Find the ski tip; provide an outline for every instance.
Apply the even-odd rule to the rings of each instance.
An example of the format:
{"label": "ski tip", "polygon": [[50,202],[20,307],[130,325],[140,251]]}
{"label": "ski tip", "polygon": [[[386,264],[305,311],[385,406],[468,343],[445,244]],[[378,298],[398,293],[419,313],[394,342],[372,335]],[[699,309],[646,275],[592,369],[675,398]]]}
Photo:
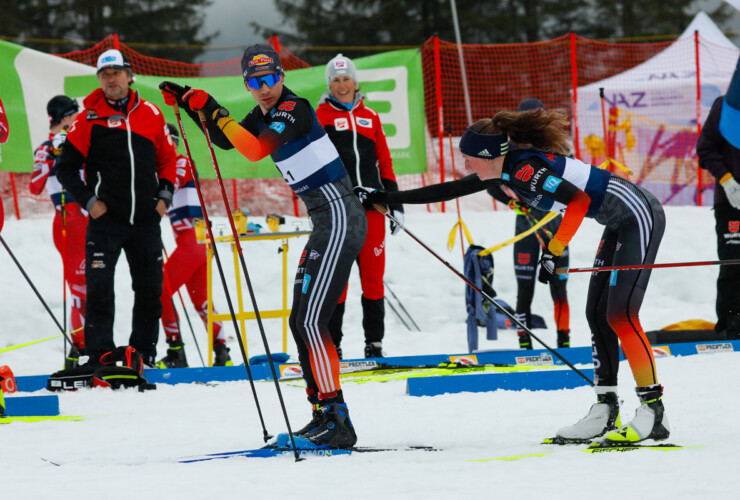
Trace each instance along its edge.
{"label": "ski tip", "polygon": [[544,452],[518,455],[498,457],[479,459],[472,459],[466,461],[468,462],[478,462],[501,461],[514,461],[527,458],[536,458],[546,456],[555,453],[553,450],[548,452]]}

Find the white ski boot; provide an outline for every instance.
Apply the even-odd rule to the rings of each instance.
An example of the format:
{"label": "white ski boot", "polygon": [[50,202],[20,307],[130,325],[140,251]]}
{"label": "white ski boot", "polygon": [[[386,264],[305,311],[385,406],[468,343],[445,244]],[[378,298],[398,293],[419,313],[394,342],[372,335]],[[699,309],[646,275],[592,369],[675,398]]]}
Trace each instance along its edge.
{"label": "white ski boot", "polygon": [[619,403],[616,391],[617,386],[594,386],[597,397],[597,403],[592,405],[587,415],[576,423],[570,426],[560,428],[552,440],[552,444],[577,444],[588,443],[593,439],[599,437],[620,426]]}
{"label": "white ski boot", "polygon": [[630,422],[616,430],[607,433],[604,439],[604,444],[616,445],[626,443],[637,443],[649,439],[653,439],[657,441],[667,439],[670,434],[670,428],[667,418],[664,413],[664,407],[662,401],[662,395],[663,387],[659,384],[635,388],[641,404],[637,409],[634,417]]}

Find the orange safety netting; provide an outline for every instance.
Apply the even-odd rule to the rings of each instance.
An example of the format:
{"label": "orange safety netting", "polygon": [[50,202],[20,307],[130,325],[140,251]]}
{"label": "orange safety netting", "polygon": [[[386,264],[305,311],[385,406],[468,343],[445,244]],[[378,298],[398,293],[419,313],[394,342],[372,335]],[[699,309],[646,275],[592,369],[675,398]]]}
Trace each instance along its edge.
{"label": "orange safety netting", "polygon": [[[456,175],[465,175],[456,142],[469,123],[490,116],[503,109],[515,109],[522,98],[538,97],[547,108],[563,108],[571,118],[575,156],[599,166],[607,157],[618,160],[626,169],[610,164],[609,169],[645,186],[665,204],[694,204],[711,205],[714,179],[708,173],[699,169],[695,149],[698,134],[714,99],[725,92],[738,53],[738,49],[712,43],[698,35],[669,42],[643,44],[603,43],[570,34],[547,42],[500,45],[462,45],[467,85],[467,103],[458,45],[432,38],[422,48],[427,126],[433,142],[432,153],[439,166],[434,181],[452,179],[449,134],[453,137]],[[603,100],[598,89],[604,88]]]}
{"label": "orange safety netting", "polygon": [[[739,51],[735,48],[713,44],[697,35],[672,42],[639,44],[597,42],[571,34],[545,42],[499,45],[462,45],[468,93],[467,105],[457,45],[432,37],[421,49],[424,80],[428,171],[425,175],[399,175],[400,189],[453,179],[453,159],[457,176],[466,174],[456,145],[469,121],[492,116],[500,109],[515,109],[520,99],[537,96],[547,108],[563,108],[572,118],[575,156],[585,161],[600,165],[607,157],[615,159],[632,173],[610,165],[611,170],[644,185],[667,204],[712,204],[713,177],[699,169],[695,151],[696,137],[714,99],[725,90],[733,67]],[[59,55],[89,65],[95,65],[98,55],[111,48],[118,48],[128,56],[136,73],[146,75],[192,77],[240,75],[240,58],[218,63],[190,64],[144,56],[119,41],[115,34],[88,49]],[[254,214],[277,213],[297,213],[302,207],[282,179],[238,179],[225,181],[231,207],[247,206]],[[52,210],[49,203],[18,203],[19,199],[47,201],[45,196],[33,197],[28,192],[26,175],[0,172],[3,199],[10,195],[23,213],[44,213]],[[279,52],[286,71],[309,66],[272,37],[268,42]],[[204,196],[217,212],[223,214],[220,190],[215,180],[204,180]],[[602,100],[597,88],[605,88]],[[6,186],[15,185],[14,193]]]}

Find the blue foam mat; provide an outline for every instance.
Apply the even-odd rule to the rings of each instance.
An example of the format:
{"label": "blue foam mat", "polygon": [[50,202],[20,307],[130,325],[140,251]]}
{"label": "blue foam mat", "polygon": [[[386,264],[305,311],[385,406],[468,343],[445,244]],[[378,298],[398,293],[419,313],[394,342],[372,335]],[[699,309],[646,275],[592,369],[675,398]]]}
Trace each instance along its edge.
{"label": "blue foam mat", "polygon": [[[393,365],[410,366],[437,365],[458,356],[471,358],[473,355],[477,364],[546,365],[566,366],[563,362],[545,349],[517,350],[500,350],[480,351],[473,353],[403,356],[376,358],[376,361]],[[144,376],[149,382],[165,384],[222,382],[248,380],[244,365],[227,367],[200,367],[173,369],[160,369],[144,370]],[[740,351],[740,340],[724,341],[693,342],[653,345],[653,352],[656,358],[671,356],[680,356]],[[574,365],[592,364],[591,347],[573,347],[565,349],[556,349],[558,353]],[[22,392],[30,392],[45,389],[49,375],[16,376],[17,389]],[[250,367],[254,380],[272,380],[271,370],[268,364],[257,364]],[[276,363],[275,370],[279,371]]]}
{"label": "blue foam mat", "polygon": [[[487,392],[499,390],[550,390],[569,389],[589,385],[588,381],[571,369],[555,370],[502,373],[457,375],[411,378],[407,381],[408,392],[409,396],[433,396],[464,392]],[[589,380],[593,380],[594,373],[593,369],[581,369],[581,371]]]}
{"label": "blue foam mat", "polygon": [[5,412],[8,416],[18,417],[25,416],[55,416],[59,415],[59,403],[57,395],[27,396],[5,395],[5,402],[6,407]]}

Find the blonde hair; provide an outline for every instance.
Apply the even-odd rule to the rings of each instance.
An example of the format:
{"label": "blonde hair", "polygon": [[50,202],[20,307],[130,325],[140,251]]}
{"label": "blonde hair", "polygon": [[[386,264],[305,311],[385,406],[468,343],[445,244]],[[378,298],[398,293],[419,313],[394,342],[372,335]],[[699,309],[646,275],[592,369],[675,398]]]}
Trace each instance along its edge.
{"label": "blonde hair", "polygon": [[481,119],[469,127],[471,131],[484,134],[495,134],[506,133],[513,144],[520,149],[536,149],[565,155],[569,154],[568,146],[569,136],[567,129],[570,124],[564,111],[559,109],[553,110],[536,109],[522,112],[508,111],[500,111],[492,118]]}

